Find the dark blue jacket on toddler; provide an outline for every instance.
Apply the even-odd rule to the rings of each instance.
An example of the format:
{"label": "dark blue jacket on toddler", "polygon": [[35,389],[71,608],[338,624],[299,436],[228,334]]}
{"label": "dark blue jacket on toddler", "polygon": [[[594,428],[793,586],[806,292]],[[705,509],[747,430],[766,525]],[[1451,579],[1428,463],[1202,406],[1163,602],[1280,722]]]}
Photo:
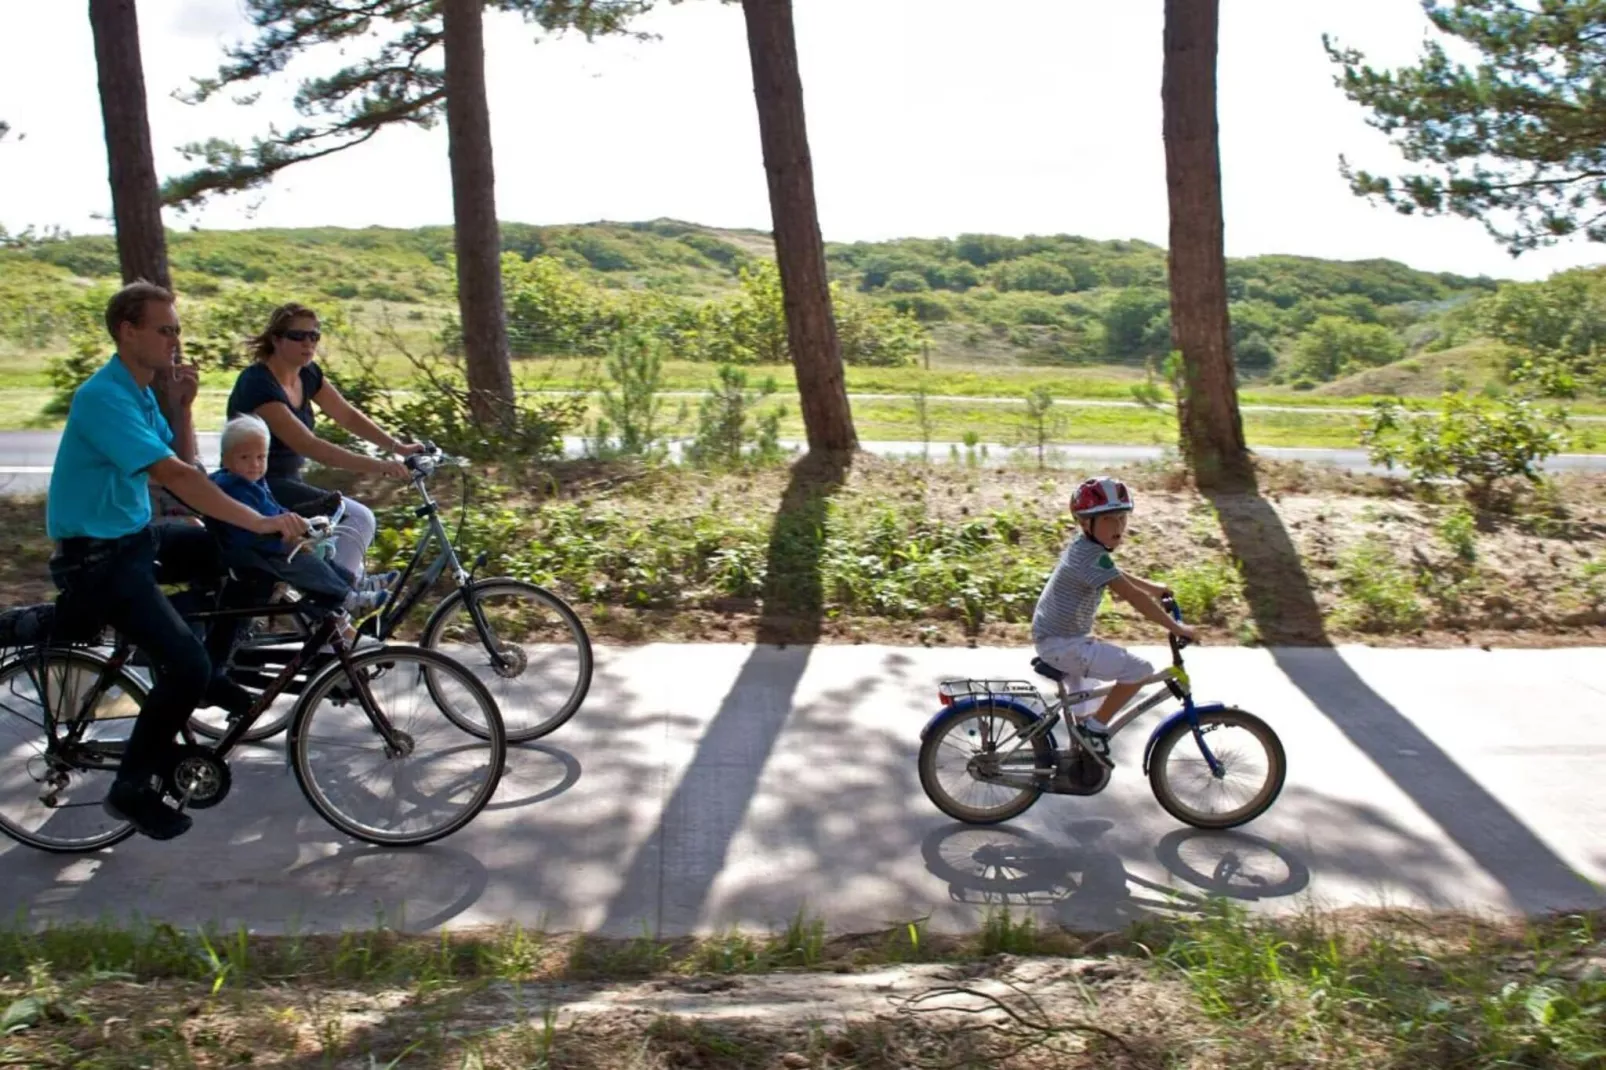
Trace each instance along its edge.
{"label": "dark blue jacket on toddler", "polygon": [[[256,569],[294,587],[317,604],[332,609],[351,609],[354,597],[354,578],[348,571],[310,552],[298,553],[293,560],[287,559],[292,547],[276,535],[261,535],[216,520],[212,522],[219,534],[225,561],[230,567]],[[253,482],[221,468],[210,476],[213,482],[229,496],[265,516],[279,515],[288,511],[274,499],[265,479]]]}

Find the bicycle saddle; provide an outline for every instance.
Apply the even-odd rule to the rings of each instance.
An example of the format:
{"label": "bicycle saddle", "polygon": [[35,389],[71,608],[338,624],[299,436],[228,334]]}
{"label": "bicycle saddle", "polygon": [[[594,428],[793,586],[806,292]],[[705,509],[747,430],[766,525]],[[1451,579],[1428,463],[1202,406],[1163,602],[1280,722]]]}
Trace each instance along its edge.
{"label": "bicycle saddle", "polygon": [[1032,669],[1038,674],[1059,683],[1065,679],[1065,673],[1049,664],[1039,657],[1033,657],[1031,664]]}

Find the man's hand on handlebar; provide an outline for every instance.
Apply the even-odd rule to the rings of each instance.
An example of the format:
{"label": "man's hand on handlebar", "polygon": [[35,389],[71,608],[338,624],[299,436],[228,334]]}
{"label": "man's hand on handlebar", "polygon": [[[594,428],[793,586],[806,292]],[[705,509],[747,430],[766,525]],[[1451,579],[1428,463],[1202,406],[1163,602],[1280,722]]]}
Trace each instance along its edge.
{"label": "man's hand on handlebar", "polygon": [[392,452],[405,457],[425,452],[427,447],[419,443],[406,443],[398,442],[396,447]]}
{"label": "man's hand on handlebar", "polygon": [[378,474],[393,478],[408,479],[411,474],[406,464],[400,461],[383,461]]}
{"label": "man's hand on handlebar", "polygon": [[277,535],[282,539],[289,541],[296,540],[306,534],[308,527],[306,520],[295,513],[286,512],[274,516],[260,517],[255,529],[257,534],[270,535]]}
{"label": "man's hand on handlebar", "polygon": [[1191,643],[1199,643],[1199,631],[1197,627],[1179,623],[1174,626],[1173,633],[1179,637]]}

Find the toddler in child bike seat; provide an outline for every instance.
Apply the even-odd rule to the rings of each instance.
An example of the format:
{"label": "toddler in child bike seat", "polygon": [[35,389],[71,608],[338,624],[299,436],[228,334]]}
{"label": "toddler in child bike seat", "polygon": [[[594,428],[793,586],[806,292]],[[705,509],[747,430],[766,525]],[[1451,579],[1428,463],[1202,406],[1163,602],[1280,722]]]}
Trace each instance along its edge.
{"label": "toddler in child bike seat", "polygon": [[1095,639],[1092,635],[1095,614],[1106,587],[1149,619],[1181,637],[1196,641],[1196,630],[1175,621],[1156,600],[1169,593],[1165,585],[1127,575],[1117,568],[1113,555],[1122,542],[1135,502],[1122,481],[1101,475],[1084,481],[1075,490],[1069,506],[1081,530],[1061,554],[1036,604],[1032,624],[1034,647],[1039,658],[1066,674],[1065,686],[1072,692],[1086,688],[1089,680],[1113,681],[1114,686],[1095,713],[1081,723],[1083,731],[1107,739],[1109,722],[1156,671],[1151,663],[1114,644]]}
{"label": "toddler in child bike seat", "polygon": [[[361,619],[378,610],[388,598],[388,592],[379,585],[358,584],[350,572],[314,551],[291,554],[295,548],[275,536],[263,536],[219,522],[214,522],[220,532],[224,561],[231,567],[250,569],[267,574],[297,589],[314,605],[344,613],[341,630],[348,641],[356,641],[350,618]],[[268,517],[286,512],[268,488],[265,477],[270,437],[266,423],[252,414],[232,418],[225,426],[221,443],[222,468],[210,477],[224,492]]]}

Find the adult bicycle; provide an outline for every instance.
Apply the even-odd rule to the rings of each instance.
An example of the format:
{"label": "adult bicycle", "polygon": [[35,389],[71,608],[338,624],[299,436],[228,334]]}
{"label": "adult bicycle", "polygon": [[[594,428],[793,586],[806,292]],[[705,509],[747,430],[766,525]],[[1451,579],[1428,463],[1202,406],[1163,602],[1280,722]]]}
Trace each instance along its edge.
{"label": "adult bicycle", "polygon": [[[360,632],[387,642],[442,577],[448,577],[453,589],[429,613],[418,636],[419,646],[447,654],[472,671],[491,692],[503,714],[508,742],[518,743],[541,738],[565,724],[583,704],[593,676],[593,655],[588,633],[576,613],[560,596],[542,586],[506,576],[475,577],[488,556],[482,551],[466,570],[440,517],[440,507],[429,490],[429,478],[452,461],[430,442],[422,452],[404,459],[420,502],[413,515],[426,522],[410,559],[391,589],[393,597],[376,615],[363,622]],[[264,631],[245,639],[231,658],[230,676],[248,689],[258,690],[281,668],[304,636],[298,628]],[[264,719],[244,737],[248,743],[273,737],[289,723],[288,712]],[[227,726],[210,713],[191,719],[192,730],[209,738],[220,738]],[[470,710],[460,718],[443,697],[442,709],[466,731],[475,732],[477,721]],[[470,504],[464,478],[459,536]]]}
{"label": "adult bicycle", "polygon": [[[219,588],[214,606],[184,613],[185,620],[202,624],[291,613],[305,624],[306,638],[243,716],[229,723],[215,743],[203,746],[187,728],[163,773],[164,791],[184,809],[214,808],[229,794],[233,779],[227,759],[307,666],[317,664],[284,719],[288,726],[287,758],[305,798],[327,822],[353,838],[381,846],[417,846],[438,840],[463,828],[484,808],[496,790],[506,762],[506,736],[495,701],[475,675],[438,650],[388,644],[354,651],[342,636],[338,617],[303,603],[226,607]],[[102,805],[126,747],[127,731],[148,698],[147,682],[127,668],[132,645],[119,634],[106,655],[97,637],[57,638],[54,604],[9,611],[31,615],[33,637],[0,660],[0,833],[50,853],[88,852],[115,845],[135,833],[132,825],[106,814]],[[460,722],[473,717],[474,729],[466,732]],[[438,702],[449,700],[451,715]]]}

